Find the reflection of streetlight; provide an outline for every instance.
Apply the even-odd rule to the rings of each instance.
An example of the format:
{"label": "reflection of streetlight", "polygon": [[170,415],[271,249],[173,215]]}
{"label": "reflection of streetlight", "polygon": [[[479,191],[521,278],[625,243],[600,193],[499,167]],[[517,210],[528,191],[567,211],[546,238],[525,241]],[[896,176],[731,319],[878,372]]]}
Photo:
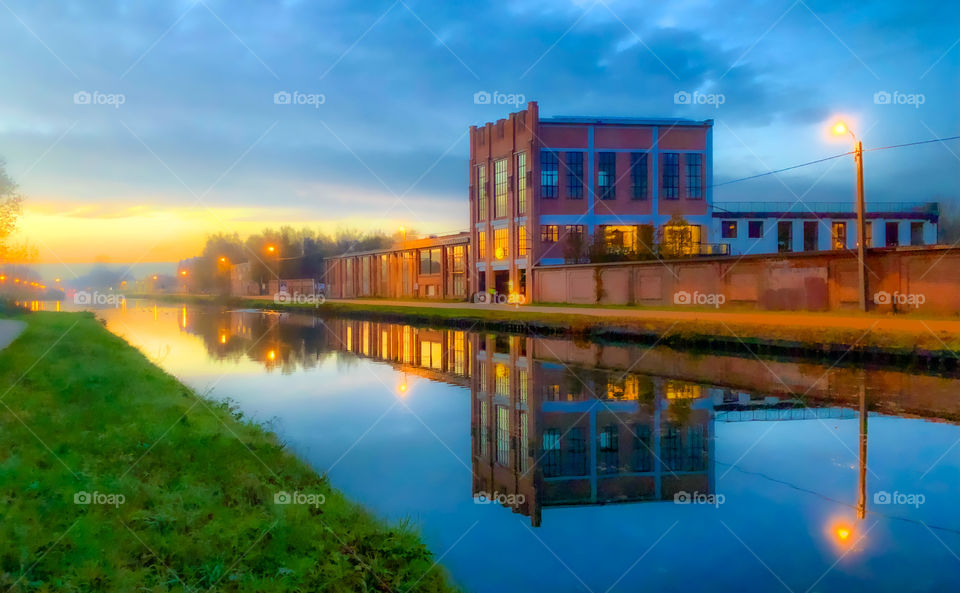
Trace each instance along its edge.
{"label": "reflection of streetlight", "polygon": [[833,129],[834,135],[844,135],[848,133],[854,139],[854,153],[856,168],[856,193],[858,257],[859,261],[858,272],[858,297],[860,311],[867,311],[866,285],[865,246],[866,229],[865,224],[865,209],[863,167],[863,152],[862,141],[858,140],[845,122],[839,121],[834,124]]}

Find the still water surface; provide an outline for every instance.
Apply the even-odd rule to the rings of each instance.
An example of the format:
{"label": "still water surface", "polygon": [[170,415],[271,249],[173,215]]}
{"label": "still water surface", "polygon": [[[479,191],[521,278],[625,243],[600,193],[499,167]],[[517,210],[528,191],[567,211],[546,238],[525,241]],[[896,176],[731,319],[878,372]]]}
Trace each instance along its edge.
{"label": "still water surface", "polygon": [[292,448],[350,497],[390,520],[411,518],[455,581],[470,592],[552,591],[960,591],[960,381],[948,377],[754,358],[698,355],[667,349],[580,343],[562,339],[417,328],[395,324],[316,318],[309,314],[283,314],[130,301],[125,308],[98,310],[109,326],[182,381],[211,397],[233,399],[247,415],[270,425]]}

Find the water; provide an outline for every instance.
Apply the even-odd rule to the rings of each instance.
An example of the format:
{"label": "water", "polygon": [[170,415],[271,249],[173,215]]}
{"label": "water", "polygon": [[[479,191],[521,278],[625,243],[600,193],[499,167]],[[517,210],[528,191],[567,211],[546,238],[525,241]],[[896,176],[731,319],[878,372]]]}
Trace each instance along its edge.
{"label": "water", "polygon": [[960,392],[958,380],[940,376],[755,358],[699,355],[662,348],[651,349],[344,320],[319,320],[308,314],[280,314],[139,302],[97,312],[110,327],[179,379],[214,398],[232,398],[249,415],[270,425],[292,448],[346,494],[387,519],[411,518],[455,581],[471,592],[536,591],[943,591],[960,589]]}

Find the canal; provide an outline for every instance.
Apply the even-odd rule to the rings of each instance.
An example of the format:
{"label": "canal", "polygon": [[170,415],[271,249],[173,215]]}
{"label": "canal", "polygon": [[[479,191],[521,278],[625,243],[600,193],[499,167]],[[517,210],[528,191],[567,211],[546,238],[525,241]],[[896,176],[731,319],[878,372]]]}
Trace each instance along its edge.
{"label": "canal", "polygon": [[852,367],[840,359],[832,363],[681,352],[666,348],[580,342],[549,337],[481,333],[280,313],[129,301],[124,308],[97,310],[110,330],[126,338],[159,365],[207,397],[232,400],[250,418],[265,425],[349,497],[389,520],[410,520],[457,584],[474,593],[513,591],[946,591],[960,588],[960,379],[932,374]]}

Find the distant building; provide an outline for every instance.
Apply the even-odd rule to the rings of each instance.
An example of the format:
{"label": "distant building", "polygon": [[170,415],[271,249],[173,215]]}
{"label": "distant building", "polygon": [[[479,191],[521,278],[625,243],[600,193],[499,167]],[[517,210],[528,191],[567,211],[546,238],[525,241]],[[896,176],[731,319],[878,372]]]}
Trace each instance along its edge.
{"label": "distant building", "polygon": [[[713,205],[713,232],[717,242],[730,245],[730,253],[735,255],[857,249],[856,211],[853,203],[754,202],[720,202]],[[932,245],[938,242],[939,205],[935,202],[890,202],[867,204],[866,221],[867,246],[871,248]]]}
{"label": "distant building", "polygon": [[[594,243],[607,251],[643,252],[675,235],[687,237],[685,252],[698,253],[711,231],[712,120],[570,117],[540,118],[537,102],[530,102],[526,109],[470,130],[469,194],[471,243],[475,246],[470,270],[477,272],[475,290],[532,295],[530,283],[534,266],[582,260]],[[673,217],[682,217],[683,227],[666,225]]]}

